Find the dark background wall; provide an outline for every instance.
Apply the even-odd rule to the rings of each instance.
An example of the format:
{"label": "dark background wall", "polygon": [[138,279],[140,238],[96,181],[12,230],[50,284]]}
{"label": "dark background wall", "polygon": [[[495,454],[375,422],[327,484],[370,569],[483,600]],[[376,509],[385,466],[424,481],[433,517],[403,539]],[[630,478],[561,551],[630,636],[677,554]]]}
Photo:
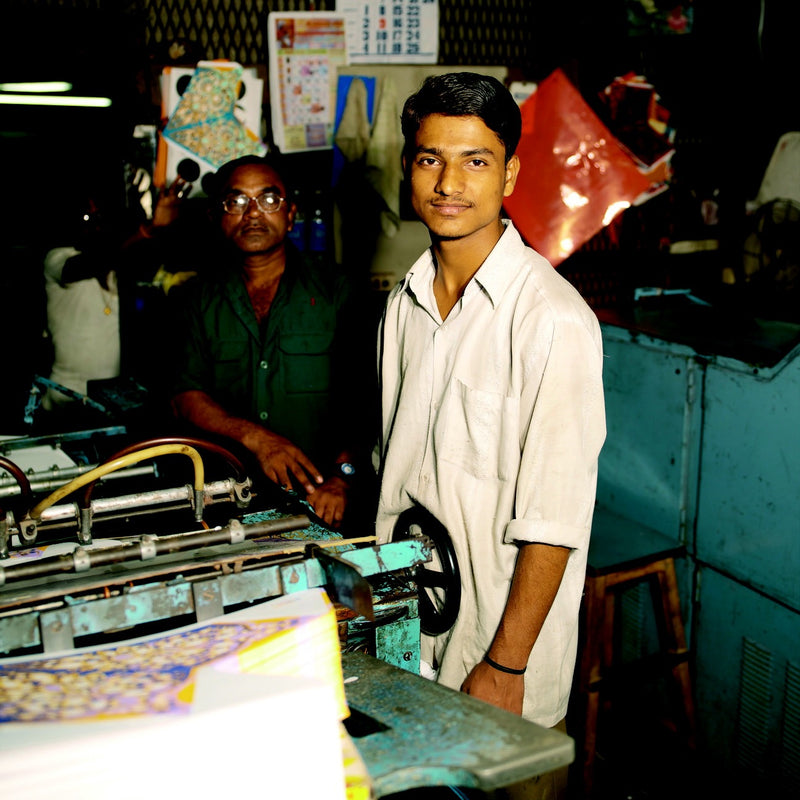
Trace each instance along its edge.
{"label": "dark background wall", "polygon": [[[440,0],[440,64],[506,65],[514,78],[539,81],[557,67],[563,68],[590,104],[597,105],[599,92],[616,76],[631,71],[644,75],[656,88],[676,130],[675,191],[626,214],[628,222],[609,262],[603,260],[604,237],[564,264],[581,288],[593,280],[614,303],[617,276],[635,274],[639,286],[667,282],[676,262],[665,263],[651,249],[696,209],[691,204],[704,193],[716,192],[722,209],[723,245],[717,258],[737,258],[741,251],[745,201],[754,197],[779,135],[800,128],[789,0],[746,0],[738,4],[709,0],[689,4],[694,19],[690,34],[666,35],[631,27],[631,10],[642,11],[639,0],[540,2],[533,0]],[[0,28],[0,81],[66,78],[89,94],[107,94],[115,100],[111,110],[42,109],[0,105],[0,163],[4,172],[0,217],[0,292],[8,322],[24,344],[6,356],[7,367],[25,383],[30,361],[28,352],[41,328],[38,307],[29,302],[40,290],[41,254],[63,238],[77,199],[89,187],[121,202],[123,161],[129,156],[134,124],[159,124],[158,76],[164,65],[223,57],[266,70],[265,28],[269,10],[335,10],[335,0],[147,0],[5,0]],[[169,47],[180,40],[186,52],[176,58]],[[672,4],[655,2],[661,14]],[[263,118],[269,120],[267,93]],[[719,264],[714,262],[709,273],[718,274]]]}
{"label": "dark background wall", "polygon": [[[564,68],[589,102],[595,104],[598,92],[614,77],[630,70],[645,75],[658,91],[678,133],[676,167],[724,185],[730,195],[753,197],[779,134],[800,128],[800,104],[793,101],[798,80],[792,58],[789,0],[746,0],[738,5],[712,0],[690,4],[694,25],[688,35],[633,34],[629,11],[642,5],[638,0],[539,2],[528,0],[440,0],[440,64],[507,65],[513,76],[535,81],[544,78],[556,67]],[[178,39],[189,43],[187,58],[229,58],[247,65],[264,65],[267,59],[264,32],[270,10],[334,10],[335,0],[278,0],[6,0],[0,34],[0,78],[67,75],[94,93],[108,93],[117,101],[113,111],[59,111],[0,106],[0,157],[8,171],[6,185],[15,185],[21,172],[39,168],[59,185],[84,178],[111,179],[113,165],[128,144],[133,123],[158,121],[158,73],[170,61],[169,46]],[[16,214],[5,204],[3,218],[14,220],[11,231],[26,231],[31,221]]]}

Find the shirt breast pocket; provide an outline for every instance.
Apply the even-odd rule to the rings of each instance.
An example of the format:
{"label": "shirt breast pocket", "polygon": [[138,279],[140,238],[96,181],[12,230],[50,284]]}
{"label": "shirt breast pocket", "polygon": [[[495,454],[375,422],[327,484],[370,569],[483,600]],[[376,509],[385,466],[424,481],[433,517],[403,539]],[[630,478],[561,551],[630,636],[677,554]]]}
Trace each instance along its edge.
{"label": "shirt breast pocket", "polygon": [[312,333],[286,333],[281,336],[280,347],[285,369],[285,386],[287,393],[327,393],[331,387],[331,367],[333,336],[332,332],[314,332]]}
{"label": "shirt breast pocket", "polygon": [[212,356],[214,368],[215,380],[219,391],[234,393],[246,387],[249,376],[243,365],[248,364],[249,352],[246,340],[226,339],[219,339],[216,344],[215,351]]}
{"label": "shirt breast pocket", "polygon": [[519,462],[519,435],[518,430],[519,400],[514,397],[508,397],[501,393],[472,388],[458,379],[453,379],[441,410],[439,429],[439,436],[434,435],[434,442],[442,460],[452,463],[476,478],[507,480],[516,474],[516,468]]}

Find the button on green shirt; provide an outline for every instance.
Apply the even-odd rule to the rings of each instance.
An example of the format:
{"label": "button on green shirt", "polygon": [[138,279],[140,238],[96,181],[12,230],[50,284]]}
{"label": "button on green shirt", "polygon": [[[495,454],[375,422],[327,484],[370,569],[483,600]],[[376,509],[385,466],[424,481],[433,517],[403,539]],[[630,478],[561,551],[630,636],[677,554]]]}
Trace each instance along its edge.
{"label": "button on green shirt", "polygon": [[[258,423],[296,443],[324,470],[325,462],[346,446],[354,424],[358,422],[356,406],[366,399],[357,384],[366,378],[363,362],[351,356],[363,350],[363,343],[350,339],[354,314],[347,282],[329,265],[315,265],[292,253],[269,312],[259,327],[240,271],[230,269],[197,281],[184,298],[183,340],[172,393],[201,389],[230,413]],[[348,392],[356,393],[356,402],[348,403]],[[365,308],[354,312],[368,318]]]}

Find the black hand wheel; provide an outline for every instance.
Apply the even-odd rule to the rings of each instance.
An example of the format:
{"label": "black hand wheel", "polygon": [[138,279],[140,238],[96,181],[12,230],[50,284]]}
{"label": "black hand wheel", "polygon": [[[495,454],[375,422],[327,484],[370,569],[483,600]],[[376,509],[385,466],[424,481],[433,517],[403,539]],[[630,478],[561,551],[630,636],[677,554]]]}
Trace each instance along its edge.
{"label": "black hand wheel", "polygon": [[461,600],[460,572],[452,542],[446,528],[430,512],[420,506],[408,508],[399,517],[394,528],[393,539],[399,539],[426,536],[431,540],[434,552],[441,567],[440,571],[421,566],[416,567],[414,575],[418,588],[420,627],[423,633],[436,636],[449,630],[457,618]]}

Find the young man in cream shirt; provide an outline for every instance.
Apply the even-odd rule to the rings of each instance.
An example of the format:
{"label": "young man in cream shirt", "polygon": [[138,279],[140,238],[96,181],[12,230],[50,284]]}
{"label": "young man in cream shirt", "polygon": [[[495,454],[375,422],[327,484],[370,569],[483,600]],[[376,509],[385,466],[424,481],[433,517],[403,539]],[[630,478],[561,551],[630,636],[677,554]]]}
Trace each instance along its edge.
{"label": "young man in cream shirt", "polygon": [[[379,541],[390,539],[401,512],[420,505],[440,521],[449,532],[460,567],[462,600],[453,629],[436,636],[423,636],[422,655],[438,681],[547,727],[564,726],[577,651],[579,613],[595,497],[598,456],[605,437],[601,336],[597,318],[575,289],[541,256],[525,244],[511,222],[501,218],[503,199],[513,192],[519,169],[526,168],[514,153],[521,131],[520,110],[507,89],[495,79],[467,72],[430,77],[403,108],[404,162],[413,208],[430,232],[431,245],[389,295],[381,322],[379,348],[382,399],[381,486],[377,523]],[[516,797],[548,797],[564,793],[565,770],[501,795]]]}

